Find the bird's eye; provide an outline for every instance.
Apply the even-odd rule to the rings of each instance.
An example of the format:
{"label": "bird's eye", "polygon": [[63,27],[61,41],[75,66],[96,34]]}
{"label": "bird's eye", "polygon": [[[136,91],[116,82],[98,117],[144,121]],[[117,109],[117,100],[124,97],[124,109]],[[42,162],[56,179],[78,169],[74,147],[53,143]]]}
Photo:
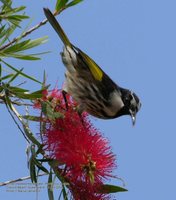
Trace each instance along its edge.
{"label": "bird's eye", "polygon": [[124,97],[126,98],[125,99],[124,98],[125,102],[130,102],[133,98],[134,97],[130,94]]}
{"label": "bird's eye", "polygon": [[125,106],[130,107],[131,102],[132,98],[133,97],[129,94],[123,97],[125,98],[123,99]]}

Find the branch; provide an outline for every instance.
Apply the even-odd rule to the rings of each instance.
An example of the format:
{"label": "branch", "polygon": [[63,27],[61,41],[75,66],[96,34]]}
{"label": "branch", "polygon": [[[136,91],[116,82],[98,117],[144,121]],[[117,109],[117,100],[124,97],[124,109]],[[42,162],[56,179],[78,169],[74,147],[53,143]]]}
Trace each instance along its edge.
{"label": "branch", "polygon": [[[6,186],[6,185],[18,182],[30,179],[32,178],[30,176],[26,176],[26,177],[19,178],[17,179],[4,182],[1,182],[0,184],[0,188],[2,186]],[[42,174],[38,174],[38,176],[43,176],[48,174],[46,173],[40,173]]]}
{"label": "branch", "polygon": [[[20,131],[28,143],[30,143],[30,142],[26,136],[24,132],[21,128],[17,122],[15,118],[11,112],[6,101],[5,100],[5,104],[8,111],[14,122],[17,126]],[[15,113],[13,109],[13,113],[18,117],[18,116],[16,112]],[[18,119],[19,119],[20,118],[18,118]]]}
{"label": "branch", "polygon": [[[12,104],[19,106],[33,106],[33,104],[28,103],[24,103],[16,101],[11,101]],[[0,104],[4,104],[4,101],[2,100],[0,100]]]}
{"label": "branch", "polygon": [[[48,21],[49,20],[45,19],[38,24],[33,27],[25,32],[21,35],[15,38],[10,42],[0,48],[0,51],[3,50],[8,47],[15,43],[19,40],[25,37],[30,34],[34,31],[36,30],[47,23]],[[61,13],[65,8],[64,6],[62,9],[60,9],[57,13],[56,11],[53,13],[54,15],[55,16]]]}

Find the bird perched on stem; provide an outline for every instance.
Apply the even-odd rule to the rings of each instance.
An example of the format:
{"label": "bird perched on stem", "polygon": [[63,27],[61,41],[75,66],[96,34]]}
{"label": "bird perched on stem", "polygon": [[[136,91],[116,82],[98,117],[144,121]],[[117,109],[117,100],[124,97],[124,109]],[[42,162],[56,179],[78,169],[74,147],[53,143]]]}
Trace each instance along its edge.
{"label": "bird perched on stem", "polygon": [[71,43],[58,22],[55,17],[49,9],[44,8],[44,12],[48,20],[59,36],[62,41],[64,45],[63,51],[61,54],[62,60],[66,68],[66,81],[64,90],[72,96],[75,101],[79,104],[79,113],[85,111],[94,116],[98,118],[107,119],[111,119],[119,117],[125,115],[131,115],[133,125],[135,124],[136,114],[139,110],[141,106],[140,100],[135,93],[127,89],[121,87],[114,83],[110,78],[95,62],[95,61],[82,51]]}

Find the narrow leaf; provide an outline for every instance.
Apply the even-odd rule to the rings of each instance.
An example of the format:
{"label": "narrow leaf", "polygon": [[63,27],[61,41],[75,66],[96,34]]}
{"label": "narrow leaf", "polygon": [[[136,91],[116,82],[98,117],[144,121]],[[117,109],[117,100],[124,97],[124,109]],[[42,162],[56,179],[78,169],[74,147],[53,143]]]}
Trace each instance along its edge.
{"label": "narrow leaf", "polygon": [[13,76],[15,74],[9,74],[5,76],[0,78],[0,81],[7,79]]}
{"label": "narrow leaf", "polygon": [[1,46],[9,39],[10,35],[14,32],[17,27],[16,25],[11,25],[8,29],[7,28],[3,39],[1,40],[0,45]]}
{"label": "narrow leaf", "polygon": [[52,173],[52,169],[50,169],[50,171],[48,179],[48,194],[49,200],[54,200],[53,187]]}
{"label": "narrow leaf", "polygon": [[35,165],[32,158],[30,160],[30,175],[32,183],[37,183],[37,181],[36,170]]}
{"label": "narrow leaf", "polygon": [[24,93],[29,91],[29,90],[17,87],[9,86],[8,85],[8,90],[15,93],[15,92],[20,93]]}
{"label": "narrow leaf", "polygon": [[0,62],[0,79],[1,81],[2,70],[2,66]]}
{"label": "narrow leaf", "polygon": [[[36,150],[36,155],[40,154],[38,153],[43,153],[43,149],[44,145],[42,143],[38,148],[37,152]],[[39,159],[37,160],[43,162],[41,160],[43,159]]]}
{"label": "narrow leaf", "polygon": [[34,163],[39,169],[48,174],[49,174],[49,172],[37,159],[33,158]]}
{"label": "narrow leaf", "polygon": [[5,102],[12,111],[12,104],[10,99],[6,94],[5,97]]}
{"label": "narrow leaf", "polygon": [[84,0],[74,0],[72,1],[66,5],[67,8],[75,5],[83,1]]}
{"label": "narrow leaf", "polygon": [[5,26],[7,25],[3,25],[0,29],[0,38],[4,37],[4,36],[6,33]]}
{"label": "narrow leaf", "polygon": [[55,8],[56,11],[60,11],[64,6],[65,8],[65,6],[68,1],[69,0],[57,0]]}
{"label": "narrow leaf", "polygon": [[19,70],[15,68],[9,64],[2,60],[1,60],[3,63],[11,69],[17,72],[19,72],[21,73],[19,74],[23,76],[24,76],[24,77],[34,81],[38,83],[43,84],[41,82],[30,76],[22,72],[19,71],[21,70]]}
{"label": "narrow leaf", "polygon": [[12,78],[8,81],[8,85],[10,83],[17,78],[17,77],[20,73],[21,72],[23,71],[23,67],[21,70],[18,70],[20,71],[15,73],[17,74],[14,74]]}
{"label": "narrow leaf", "polygon": [[119,186],[104,184],[106,185],[102,185],[99,191],[97,192],[105,194],[106,193],[111,193],[124,192],[128,191],[128,190],[122,187],[119,187]]}
{"label": "narrow leaf", "polygon": [[62,183],[62,189],[64,200],[68,200],[68,199],[65,187]]}
{"label": "narrow leaf", "polygon": [[23,128],[27,137],[30,141],[38,146],[42,145],[38,142],[38,141],[34,136],[30,130],[27,126],[23,125]]}
{"label": "narrow leaf", "polygon": [[28,60],[32,61],[36,60],[40,60],[40,58],[32,55],[28,55],[16,54],[6,54],[6,57],[11,57],[23,60]]}

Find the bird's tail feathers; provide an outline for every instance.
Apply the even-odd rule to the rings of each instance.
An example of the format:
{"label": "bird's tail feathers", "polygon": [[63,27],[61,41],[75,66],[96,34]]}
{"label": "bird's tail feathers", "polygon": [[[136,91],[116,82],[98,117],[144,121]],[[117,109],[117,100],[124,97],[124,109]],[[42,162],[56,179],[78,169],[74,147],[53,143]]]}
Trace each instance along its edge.
{"label": "bird's tail feathers", "polygon": [[65,46],[67,46],[72,47],[72,46],[68,38],[64,32],[62,28],[58,22],[55,17],[52,13],[48,8],[44,8],[43,10],[44,10],[45,15],[49,22],[55,30],[61,39]]}

